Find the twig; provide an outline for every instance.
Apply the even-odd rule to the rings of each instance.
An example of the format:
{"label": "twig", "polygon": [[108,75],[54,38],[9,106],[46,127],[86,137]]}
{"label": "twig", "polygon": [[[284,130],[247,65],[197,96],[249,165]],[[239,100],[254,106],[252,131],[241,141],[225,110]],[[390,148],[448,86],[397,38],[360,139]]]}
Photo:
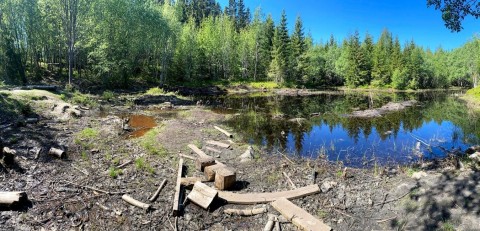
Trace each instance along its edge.
{"label": "twig", "polygon": [[395,216],[381,220],[378,220],[375,222],[380,223],[381,223],[389,221],[394,219],[398,217],[396,216]]}
{"label": "twig", "polygon": [[135,206],[141,208],[148,210],[152,207],[150,206],[152,205],[144,203],[137,200],[133,198],[126,194],[125,193],[122,197],[122,199],[130,204]]}
{"label": "twig", "polygon": [[410,191],[397,198],[392,199],[385,201],[382,203],[375,204],[376,206],[381,205],[383,206],[385,204],[399,200],[408,195],[412,192]]}
{"label": "twig", "polygon": [[291,160],[284,154],[278,151],[276,151],[280,154],[287,160],[292,164],[296,164]]}
{"label": "twig", "polygon": [[89,176],[89,173],[85,170],[83,170],[79,168],[73,164],[71,166],[78,171],[88,176]]}
{"label": "twig", "polygon": [[178,217],[179,216],[175,217],[175,231],[178,231]]}
{"label": "twig", "polygon": [[334,211],[341,214],[353,219],[357,220],[361,220],[353,216],[339,210],[335,208],[333,208]]}
{"label": "twig", "polygon": [[170,216],[168,216],[167,219],[173,231],[174,229],[175,231],[175,228],[170,220]]}
{"label": "twig", "polygon": [[118,166],[117,169],[123,168],[124,167],[129,164],[133,162],[133,160],[130,160]]}
{"label": "twig", "polygon": [[99,192],[111,195],[114,194],[124,194],[124,192],[111,192],[103,190],[88,186],[82,185],[77,184],[69,181],[64,180],[64,181],[66,184],[70,184],[81,188],[84,188]]}
{"label": "twig", "polygon": [[297,187],[296,186],[292,181],[288,175],[284,172],[282,172],[285,177],[286,177],[290,184],[291,184],[292,188],[296,189]]}
{"label": "twig", "polygon": [[164,179],[156,191],[149,199],[150,202],[154,202],[157,198],[159,194],[165,185],[166,183],[166,179]]}
{"label": "twig", "polygon": [[382,209],[386,201],[388,194],[389,193],[386,193],[383,200],[381,204],[381,207]]}

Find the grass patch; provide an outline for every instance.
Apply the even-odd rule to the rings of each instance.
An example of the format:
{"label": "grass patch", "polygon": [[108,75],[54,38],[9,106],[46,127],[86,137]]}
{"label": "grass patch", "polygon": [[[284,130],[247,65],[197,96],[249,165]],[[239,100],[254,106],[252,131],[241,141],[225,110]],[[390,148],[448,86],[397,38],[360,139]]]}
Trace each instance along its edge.
{"label": "grass patch", "polygon": [[152,174],[155,173],[155,172],[152,166],[147,162],[146,161],[144,157],[140,157],[135,160],[135,165],[138,170],[146,171]]}
{"label": "grass patch", "polygon": [[109,169],[109,176],[115,179],[116,178],[120,175],[124,174],[122,173],[124,172],[120,169],[115,168],[117,167],[111,166]]}
{"label": "grass patch", "polygon": [[161,157],[166,157],[168,154],[168,152],[164,146],[158,142],[157,138],[160,131],[160,128],[157,127],[149,131],[143,136],[141,142],[140,140],[140,144],[147,152],[149,154]]}
{"label": "grass patch", "polygon": [[102,99],[108,101],[112,101],[110,100],[114,99],[115,95],[112,91],[107,91],[109,90],[105,91],[104,91],[102,95]]}
{"label": "grass patch", "polygon": [[278,83],[270,81],[266,82],[252,82],[248,84],[251,88],[258,89],[276,89],[280,88],[280,85]]}
{"label": "grass patch", "polygon": [[[74,143],[81,146],[84,150],[93,148],[93,143],[99,135],[99,131],[93,128],[86,128],[81,131],[75,136]],[[83,152],[82,154],[82,159],[83,157]]]}
{"label": "grass patch", "polygon": [[454,231],[456,230],[453,224],[447,221],[443,223],[442,226],[440,230],[445,231]]}
{"label": "grass patch", "polygon": [[480,87],[476,87],[476,88],[469,89],[466,93],[466,94],[474,97],[478,99],[480,99]]}

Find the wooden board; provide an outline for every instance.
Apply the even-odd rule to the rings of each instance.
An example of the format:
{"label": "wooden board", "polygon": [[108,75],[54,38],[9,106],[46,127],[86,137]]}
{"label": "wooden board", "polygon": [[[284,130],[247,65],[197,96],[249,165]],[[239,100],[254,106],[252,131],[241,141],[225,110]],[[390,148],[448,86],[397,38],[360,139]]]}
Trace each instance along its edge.
{"label": "wooden board", "polygon": [[278,199],[283,197],[288,199],[292,199],[299,198],[305,196],[314,194],[320,192],[320,187],[316,184],[311,185],[299,188],[293,190],[277,192],[267,193],[253,193],[241,194],[223,191],[220,191],[218,196],[226,201],[231,204],[246,204],[244,205],[252,204],[267,203],[272,202]]}
{"label": "wooden board", "polygon": [[198,156],[202,158],[206,158],[210,157],[197,147],[195,145],[191,144],[189,144],[188,147],[194,151]]}
{"label": "wooden board", "polygon": [[273,207],[283,215],[287,220],[291,220],[293,224],[294,224],[301,229],[307,231],[330,231],[332,228],[327,225],[301,208],[297,206],[285,198],[280,198],[271,203],[272,207]]}
{"label": "wooden board", "polygon": [[194,185],[193,190],[188,194],[187,198],[191,201],[203,208],[208,210],[208,208],[215,198],[217,197],[218,193],[215,189],[211,188],[205,184],[197,181]]}
{"label": "wooden board", "polygon": [[183,164],[184,160],[182,157],[179,161],[179,166],[177,174],[177,180],[175,190],[174,200],[173,207],[173,215],[175,216],[179,215],[180,207],[179,203],[180,201],[181,190],[182,188],[181,184],[181,180],[183,172]]}
{"label": "wooden board", "polygon": [[212,145],[224,148],[226,149],[230,147],[230,146],[231,145],[227,144],[221,142],[210,140],[211,141],[207,141],[206,143]]}
{"label": "wooden board", "polygon": [[215,126],[213,127],[227,136],[227,137],[232,138],[233,138],[233,135],[225,130],[217,126]]}
{"label": "wooden board", "polygon": [[211,147],[206,146],[208,147],[205,147],[205,149],[209,151],[217,154],[221,154],[221,151]]}
{"label": "wooden board", "polygon": [[203,171],[205,167],[210,166],[215,164],[215,161],[213,157],[208,156],[206,157],[200,157],[196,159],[195,164],[196,169],[200,171]]}

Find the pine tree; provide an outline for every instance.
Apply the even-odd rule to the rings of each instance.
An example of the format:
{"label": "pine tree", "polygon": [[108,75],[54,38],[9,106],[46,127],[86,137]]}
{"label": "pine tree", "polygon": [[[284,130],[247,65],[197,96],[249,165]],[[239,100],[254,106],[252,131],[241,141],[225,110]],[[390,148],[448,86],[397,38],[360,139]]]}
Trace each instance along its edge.
{"label": "pine tree", "polygon": [[285,66],[283,69],[287,69],[285,73],[285,74],[288,79],[286,79],[287,82],[291,82],[291,75],[289,67],[290,47],[290,42],[288,30],[287,18],[285,10],[283,10],[281,17],[280,23],[276,29],[276,33],[278,33],[277,37],[277,45],[274,44],[274,49],[279,49],[279,53],[281,61]]}
{"label": "pine tree", "polygon": [[364,41],[362,44],[362,50],[365,56],[365,66],[367,73],[367,81],[369,84],[372,78],[372,58],[374,49],[373,38],[370,34],[367,33],[365,37]]}
{"label": "pine tree", "polygon": [[306,48],[305,39],[303,29],[303,24],[301,18],[297,17],[294,31],[291,37],[290,48],[291,51],[289,64],[292,65],[288,68],[291,70],[292,80],[298,84],[305,83],[306,81],[305,70],[307,61],[306,60],[306,54],[305,56]]}
{"label": "pine tree", "polygon": [[382,33],[379,40],[375,46],[374,51],[372,57],[372,84],[375,86],[384,86],[390,83],[390,79],[393,72],[390,65],[391,61],[391,39],[392,41],[391,33],[385,29]]}
{"label": "pine tree", "polygon": [[281,33],[280,31],[280,27],[275,28],[274,38],[273,36],[272,58],[269,67],[268,75],[269,79],[274,81],[279,84],[284,84],[286,77],[286,65],[283,52],[283,45]]}
{"label": "pine tree", "polygon": [[348,64],[346,70],[345,76],[347,85],[352,87],[356,87],[369,84],[368,79],[368,66],[367,59],[366,55],[361,47],[359,35],[358,31],[355,31],[355,33],[349,37],[348,44],[348,54],[347,58]]}

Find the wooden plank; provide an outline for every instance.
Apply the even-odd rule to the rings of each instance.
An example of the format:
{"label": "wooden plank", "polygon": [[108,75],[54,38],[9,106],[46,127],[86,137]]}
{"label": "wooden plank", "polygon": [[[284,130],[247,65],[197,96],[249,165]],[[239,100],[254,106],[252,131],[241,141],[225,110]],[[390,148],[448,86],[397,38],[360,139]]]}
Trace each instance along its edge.
{"label": "wooden plank", "polygon": [[206,158],[210,157],[197,147],[193,144],[189,144],[188,147],[194,151],[198,156],[202,158]]}
{"label": "wooden plank", "polygon": [[277,192],[267,193],[253,193],[241,194],[224,191],[220,191],[218,196],[226,201],[231,204],[246,204],[244,205],[252,204],[267,203],[272,202],[278,199],[283,197],[289,199],[293,199],[302,197],[314,194],[320,192],[320,187],[316,184],[311,185],[299,188],[293,190]]}
{"label": "wooden plank", "polygon": [[271,203],[272,207],[273,207],[283,215],[287,220],[291,220],[293,224],[294,224],[301,229],[307,231],[330,231],[332,228],[327,225],[301,208],[297,206],[285,198],[280,198]]}
{"label": "wooden plank", "polygon": [[205,209],[209,209],[208,208],[215,198],[217,197],[218,193],[215,189],[211,188],[205,184],[198,181],[194,184],[193,190],[192,190],[187,197],[188,199],[201,207]]}
{"label": "wooden plank", "polygon": [[214,128],[223,133],[228,137],[231,138],[233,138],[233,135],[225,130],[217,126],[214,126]]}
{"label": "wooden plank", "polygon": [[196,159],[195,164],[196,169],[200,171],[203,171],[205,167],[210,166],[215,164],[215,159],[212,157],[209,156],[205,157],[200,157]]}
{"label": "wooden plank", "polygon": [[215,165],[211,165],[204,168],[204,174],[207,182],[208,181],[214,181],[215,179],[215,172],[219,169],[227,166],[218,161],[215,161],[216,164]]}
{"label": "wooden plank", "polygon": [[181,178],[181,184],[186,187],[190,187],[190,188],[197,182],[205,182],[205,180],[201,178],[197,177],[187,177],[185,178]]}
{"label": "wooden plank", "polygon": [[221,142],[210,140],[206,142],[208,144],[220,147],[227,149],[230,147],[230,146],[231,145],[227,144]]}
{"label": "wooden plank", "polygon": [[234,170],[224,167],[215,171],[215,187],[220,190],[225,190],[230,188],[233,187],[236,181],[236,173]]}
{"label": "wooden plank", "polygon": [[182,157],[179,161],[179,166],[177,174],[177,180],[175,190],[174,200],[173,207],[173,214],[174,216],[178,216],[180,211],[180,205],[179,205],[181,193],[182,186],[181,185],[181,180],[183,172],[183,164],[184,160]]}

